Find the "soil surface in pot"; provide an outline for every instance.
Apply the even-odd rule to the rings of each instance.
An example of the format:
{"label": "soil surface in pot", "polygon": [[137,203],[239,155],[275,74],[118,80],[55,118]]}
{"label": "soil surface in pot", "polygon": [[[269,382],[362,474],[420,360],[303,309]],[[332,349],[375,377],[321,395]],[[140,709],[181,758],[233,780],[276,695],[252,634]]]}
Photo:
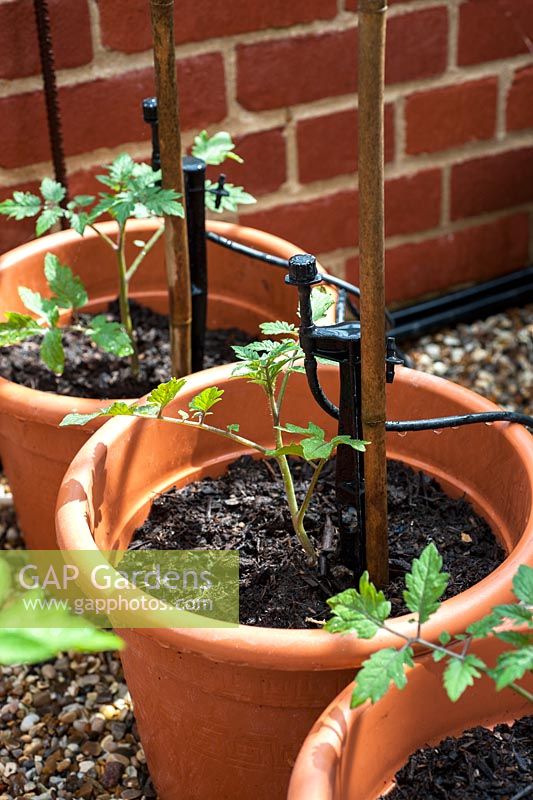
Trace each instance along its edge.
{"label": "soil surface in pot", "polygon": [[[142,396],[159,384],[167,380],[170,374],[170,348],[167,316],[156,313],[135,302],[131,302],[131,310],[133,325],[136,332],[139,350],[140,372],[137,380],[131,374],[129,359],[116,357],[97,348],[85,334],[73,331],[64,332],[63,339],[65,354],[65,369],[63,375],[57,376],[49,370],[39,357],[40,336],[16,345],[0,348],[0,376],[26,387],[59,394],[98,399],[116,399]],[[250,335],[238,329],[221,329],[207,331],[204,368],[235,361],[231,346],[246,344],[252,341]],[[120,321],[117,302],[110,306],[107,316],[110,320]],[[89,325],[92,315],[80,313],[77,317],[85,327]]]}
{"label": "soil surface in pot", "polygon": [[446,738],[438,746],[424,748],[413,754],[407,763],[395,776],[396,787],[386,796],[386,800],[494,800],[518,800],[533,797],[533,715],[511,725],[498,725],[491,731],[479,726],[468,730],[459,738]]}
{"label": "soil surface in pot", "polygon": [[[277,628],[298,628],[315,627],[315,621],[330,618],[326,598],[354,584],[354,574],[333,558],[326,579],[307,566],[303,551],[293,533],[283,487],[276,462],[244,456],[232,464],[224,475],[216,479],[206,478],[178,490],[172,489],[156,498],[146,521],[135,533],[131,547],[149,549],[238,549],[240,553],[240,618],[242,623]],[[452,575],[445,597],[456,595],[484,578],[502,562],[505,556],[486,522],[462,499],[452,499],[441,491],[436,482],[398,462],[390,461],[388,470],[389,524],[391,582],[385,593],[392,603],[393,616],[408,612],[403,601],[404,573],[429,541],[434,541],[443,557],[445,569]],[[306,518],[306,529],[316,546],[320,547],[326,527],[330,529],[336,518],[334,482],[335,470],[333,460],[324,469]],[[310,477],[310,467],[302,461],[291,460],[298,501],[303,499]]]}

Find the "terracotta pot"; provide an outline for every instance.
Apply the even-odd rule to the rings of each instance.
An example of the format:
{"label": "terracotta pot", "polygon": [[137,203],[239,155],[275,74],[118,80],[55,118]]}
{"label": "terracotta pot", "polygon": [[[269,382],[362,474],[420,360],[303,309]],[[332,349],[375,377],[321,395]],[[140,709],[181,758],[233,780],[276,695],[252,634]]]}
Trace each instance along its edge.
{"label": "terracotta pot", "polygon": [[[430,656],[425,656],[410,672],[407,686],[402,691],[393,687],[384,698],[373,706],[368,703],[356,710],[349,709],[353,685],[347,686],[322,714],[308,735],[298,756],[290,782],[288,800],[376,800],[393,786],[394,775],[419,748],[437,744],[448,736],[459,736],[467,729],[478,726],[492,727],[500,723],[509,723],[532,712],[531,704],[512,690],[495,691],[493,681],[486,677],[476,681],[455,704],[450,702],[442,687],[443,662],[436,664]],[[504,650],[505,645],[496,638],[476,643],[474,651],[490,665],[495,663],[498,654]],[[533,687],[533,675],[523,684],[531,691]]]}
{"label": "terracotta pot", "polygon": [[[128,645],[122,656],[126,677],[133,698],[141,737],[161,800],[220,798],[270,800],[285,797],[293,758],[317,715],[353,677],[353,669],[375,649],[391,643],[385,635],[365,642],[316,630],[282,630],[242,626],[236,629],[142,629],[121,631]],[[57,505],[57,536],[62,550],[126,549],[135,528],[145,519],[154,496],[175,484],[182,485],[204,476],[218,474],[244,451],[226,440],[197,431],[147,420],[115,418],[102,427],[76,456],[63,481]],[[531,436],[519,426],[499,423],[444,431],[439,437],[430,431],[389,438],[389,455],[434,475],[450,493],[467,495],[491,525],[509,553],[505,562],[491,575],[466,592],[445,602],[425,633],[434,638],[443,627],[456,633],[497,603],[509,600],[511,578],[520,562],[533,562],[533,458]],[[445,380],[401,368],[388,394],[389,419],[416,418],[494,409],[493,404]],[[219,404],[214,419],[220,427],[239,421],[242,434],[272,447],[272,435],[260,387],[229,379],[231,368],[226,365],[191,377],[175,409],[185,408],[189,398],[203,387],[214,384],[225,389],[224,401]],[[311,419],[333,433],[335,423],[315,405],[303,376],[295,374],[289,383],[282,419],[305,426]],[[329,397],[338,396],[337,369],[324,367],[320,377]],[[391,623],[399,629],[406,628],[407,616]]]}
{"label": "terracotta pot", "polygon": [[[18,518],[28,547],[35,549],[55,548],[54,506],[61,480],[69,463],[85,441],[103,423],[99,419],[86,428],[58,428],[59,422],[72,409],[90,413],[103,406],[103,400],[81,399],[33,390],[0,378],[0,455],[13,495]],[[266,320],[287,319],[296,321],[297,294],[285,286],[283,271],[238,255],[213,244],[208,244],[209,280],[208,326],[212,328],[238,327],[254,335],[258,330],[258,324]],[[47,289],[43,272],[44,254],[53,252],[82,278],[90,298],[87,310],[94,312],[104,309],[116,296],[116,268],[113,254],[92,230],[83,238],[72,231],[55,234],[33,241],[7,253],[0,260],[0,318],[7,311],[25,311],[17,292],[20,284],[45,293]],[[130,297],[163,314],[168,308],[162,238],[160,239],[132,280]],[[242,243],[287,259],[299,251],[295,245],[257,230],[219,222],[210,222],[209,229]],[[128,259],[136,250],[133,240],[150,236],[159,223],[145,220],[129,222]],[[100,226],[110,235],[117,229],[114,222]]]}

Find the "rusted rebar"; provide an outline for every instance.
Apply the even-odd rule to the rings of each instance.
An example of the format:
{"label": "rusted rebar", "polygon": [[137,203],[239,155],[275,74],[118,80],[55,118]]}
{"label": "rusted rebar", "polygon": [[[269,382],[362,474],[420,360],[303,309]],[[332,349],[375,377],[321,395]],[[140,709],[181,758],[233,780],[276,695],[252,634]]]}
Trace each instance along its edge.
{"label": "rusted rebar", "polygon": [[[163,188],[176,190],[183,196],[182,154],[179,115],[179,104],[174,45],[174,0],[150,0],[156,82],[156,91],[158,103],[159,138]],[[168,215],[165,219],[165,252],[169,299],[169,316],[172,374],[177,377],[189,374],[191,370],[191,285],[186,222],[185,218]]]}
{"label": "rusted rebar", "polygon": [[[33,0],[39,49],[45,101],[49,134],[49,139],[55,175],[55,179],[64,186],[68,193],[68,185],[63,143],[61,119],[55,70],[53,46],[47,0]],[[60,222],[62,229],[68,228],[68,221],[61,217]]]}
{"label": "rusted rebar", "polygon": [[359,202],[359,218],[361,349],[362,385],[362,417],[364,438],[371,442],[365,455],[364,468],[366,524],[366,563],[372,580],[381,587],[388,583],[387,475],[385,439],[386,399],[385,356],[386,352],[384,251],[384,152],[383,109],[386,0],[359,0],[358,17],[358,54]]}

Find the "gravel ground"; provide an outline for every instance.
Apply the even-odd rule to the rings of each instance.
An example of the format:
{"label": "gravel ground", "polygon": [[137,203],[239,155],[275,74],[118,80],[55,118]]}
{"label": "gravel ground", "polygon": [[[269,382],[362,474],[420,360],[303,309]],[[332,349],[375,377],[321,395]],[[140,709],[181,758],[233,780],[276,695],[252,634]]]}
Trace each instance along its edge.
{"label": "gravel ground", "polygon": [[[0,800],[22,797],[35,800],[68,800],[72,798],[150,800],[156,797],[150,782],[143,751],[137,733],[130,697],[125,684],[119,660],[114,654],[63,656],[39,666],[3,668],[0,674]],[[495,316],[469,326],[463,325],[411,342],[407,349],[419,369],[449,378],[467,386],[507,408],[532,412],[531,398],[533,382],[533,305]],[[13,511],[5,506],[5,488],[0,479],[0,547],[10,549],[22,546]]]}

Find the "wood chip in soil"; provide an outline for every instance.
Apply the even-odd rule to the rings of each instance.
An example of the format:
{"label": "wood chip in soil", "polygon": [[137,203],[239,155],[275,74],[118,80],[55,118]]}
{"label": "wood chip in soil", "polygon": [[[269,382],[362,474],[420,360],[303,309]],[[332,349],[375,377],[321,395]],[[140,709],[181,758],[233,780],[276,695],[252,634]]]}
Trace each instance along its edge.
{"label": "wood chip in soil", "polygon": [[525,800],[533,797],[533,715],[518,721],[512,726],[498,725],[491,731],[482,727],[471,728],[459,738],[446,738],[439,745],[422,749],[413,754],[406,765],[395,775],[396,787],[386,796],[386,800],[498,800]]}
{"label": "wood chip in soil", "polygon": [[[84,333],[67,331],[62,337],[65,351],[65,369],[63,375],[57,376],[45,366],[38,355],[41,337],[33,338],[17,345],[0,348],[0,376],[26,387],[59,394],[97,399],[113,399],[141,397],[170,376],[170,349],[168,327],[168,318],[132,301],[131,310],[133,325],[136,332],[139,350],[140,373],[137,380],[132,376],[129,359],[116,357],[96,347]],[[233,328],[207,331],[204,368],[235,361],[232,345],[241,345],[249,343],[251,336],[240,330]],[[106,316],[111,321],[119,321],[118,304],[112,303]],[[79,314],[77,318],[85,327],[89,326],[92,314]]]}
{"label": "wood chip in soil", "polygon": [[[333,559],[328,577],[322,579],[315,570],[308,567],[302,550],[293,533],[283,487],[276,463],[246,456],[233,463],[225,474],[216,479],[205,479],[178,490],[172,489],[155,499],[148,517],[135,534],[132,547],[148,549],[238,549],[240,554],[240,617],[241,623],[276,628],[298,628],[315,627],[314,621],[329,618],[326,598],[355,584],[354,574]],[[390,562],[392,579],[386,593],[392,603],[393,615],[408,613],[403,601],[404,573],[430,540],[434,542],[443,556],[445,569],[451,576],[445,599],[455,595],[483,579],[501,563],[505,556],[486,522],[476,514],[468,502],[445,495],[431,478],[392,460],[389,464],[388,477]],[[315,544],[320,545],[327,522],[335,523],[334,460],[324,469],[306,519],[306,528]],[[291,460],[297,496],[303,498],[310,476],[310,467],[303,462]]]}

